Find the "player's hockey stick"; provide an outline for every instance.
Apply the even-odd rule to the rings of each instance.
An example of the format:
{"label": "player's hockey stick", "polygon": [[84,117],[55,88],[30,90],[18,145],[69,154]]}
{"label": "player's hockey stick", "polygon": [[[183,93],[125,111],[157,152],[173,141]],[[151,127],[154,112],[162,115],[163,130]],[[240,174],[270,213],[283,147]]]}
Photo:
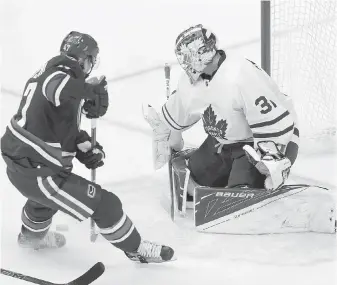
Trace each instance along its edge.
{"label": "player's hockey stick", "polygon": [[36,284],[43,285],[86,285],[90,284],[98,278],[104,273],[105,269],[104,263],[98,262],[87,271],[79,277],[72,281],[65,283],[54,283],[40,279],[30,276],[19,273],[9,270],[1,268],[1,274],[18,279]]}
{"label": "player's hockey stick", "polygon": [[[91,119],[91,145],[93,148],[96,144],[96,135],[97,119]],[[91,217],[90,219],[90,238],[91,242],[95,242],[98,236],[98,232],[96,230],[96,226],[94,221]],[[96,181],[96,169],[91,169],[91,180],[94,184]]]}
{"label": "player's hockey stick", "polygon": [[[173,222],[175,218],[175,209],[174,205],[175,201],[174,192],[174,186],[172,162],[172,151],[170,147],[170,149],[168,165],[169,178],[170,192],[170,215]],[[167,62],[164,67],[165,78],[166,90],[166,94],[167,100],[171,94],[170,93],[170,76],[171,68],[169,64]]]}

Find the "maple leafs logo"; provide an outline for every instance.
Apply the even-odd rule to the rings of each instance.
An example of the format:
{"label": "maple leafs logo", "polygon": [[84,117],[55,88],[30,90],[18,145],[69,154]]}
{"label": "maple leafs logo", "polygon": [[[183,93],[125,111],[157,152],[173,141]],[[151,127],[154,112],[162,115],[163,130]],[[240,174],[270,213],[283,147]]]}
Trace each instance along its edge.
{"label": "maple leafs logo", "polygon": [[216,127],[219,131],[219,134],[222,139],[227,139],[226,136],[226,132],[228,124],[227,124],[226,120],[221,119],[216,125]]}
{"label": "maple leafs logo", "polygon": [[216,117],[217,117],[214,112],[210,104],[209,107],[204,111],[203,118],[204,125],[211,126],[216,124]]}
{"label": "maple leafs logo", "polygon": [[204,128],[206,132],[207,133],[213,137],[222,139],[227,140],[226,135],[226,131],[228,126],[227,121],[222,119],[217,122],[216,121],[217,116],[215,114],[213,109],[211,105],[209,105],[204,112],[202,117],[203,121]]}

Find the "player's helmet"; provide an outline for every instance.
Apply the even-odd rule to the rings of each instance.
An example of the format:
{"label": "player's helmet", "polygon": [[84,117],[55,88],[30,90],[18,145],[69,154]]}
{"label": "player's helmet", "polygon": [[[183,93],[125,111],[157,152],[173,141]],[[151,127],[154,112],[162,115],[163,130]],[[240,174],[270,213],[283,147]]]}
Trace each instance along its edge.
{"label": "player's helmet", "polygon": [[192,83],[196,82],[202,72],[205,68],[212,60],[216,53],[216,38],[214,34],[210,31],[199,24],[188,29],[184,31],[177,37],[175,45],[175,52],[179,63],[186,72],[190,79]]}
{"label": "player's helmet", "polygon": [[91,64],[91,68],[87,75],[89,75],[92,69],[98,65],[98,56],[99,50],[97,42],[93,39],[90,35],[74,31],[72,31],[65,37],[61,45],[60,50],[61,53],[74,58],[78,61],[82,68],[84,68],[84,63],[87,58]]}

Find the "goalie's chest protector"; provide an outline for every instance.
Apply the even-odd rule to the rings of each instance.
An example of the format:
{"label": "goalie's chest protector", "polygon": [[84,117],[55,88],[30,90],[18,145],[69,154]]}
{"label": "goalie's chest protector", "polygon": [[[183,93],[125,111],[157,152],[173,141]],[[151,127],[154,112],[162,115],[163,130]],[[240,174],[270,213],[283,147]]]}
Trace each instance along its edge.
{"label": "goalie's chest protector", "polygon": [[[220,142],[224,144],[229,144],[241,141],[253,141],[253,135],[246,118],[241,103],[241,95],[238,87],[235,83],[236,69],[231,67],[231,63],[226,60],[221,66],[211,81],[205,80],[200,81],[193,87],[194,91],[194,94],[189,105],[191,109],[196,108],[201,114],[201,119],[202,119],[205,132],[215,138]],[[196,112],[197,110],[191,110],[192,113]]]}

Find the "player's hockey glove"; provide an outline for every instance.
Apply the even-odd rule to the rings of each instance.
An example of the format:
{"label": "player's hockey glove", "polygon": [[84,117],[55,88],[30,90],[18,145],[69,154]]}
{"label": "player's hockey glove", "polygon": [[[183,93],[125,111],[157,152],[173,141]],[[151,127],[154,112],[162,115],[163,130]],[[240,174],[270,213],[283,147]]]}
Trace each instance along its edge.
{"label": "player's hockey glove", "polygon": [[104,165],[104,163],[103,159],[105,158],[105,154],[103,150],[103,148],[100,144],[96,142],[96,144],[93,148],[91,145],[91,139],[89,135],[84,131],[81,131],[79,136],[76,141],[77,145],[77,149],[76,158],[89,169],[95,169]]}
{"label": "player's hockey glove", "polygon": [[86,152],[80,151],[77,152],[76,158],[89,169],[95,169],[104,165],[103,159],[105,158],[105,154],[101,145],[97,144],[96,144],[94,148],[91,149]]}
{"label": "player's hockey glove", "polygon": [[257,168],[260,173],[266,176],[265,185],[265,189],[272,191],[277,189],[282,186],[288,177],[290,172],[291,164],[290,160],[281,153],[278,148],[274,141],[261,141],[257,143],[257,150],[246,144],[243,148],[249,161]]}
{"label": "player's hockey glove", "polygon": [[98,118],[104,115],[107,111],[109,104],[109,99],[107,86],[107,82],[105,76],[101,76],[100,78],[94,77],[87,80],[87,84],[88,83],[92,85],[92,98],[88,99],[86,99],[84,104],[83,107],[84,113],[88,119],[97,118]]}

